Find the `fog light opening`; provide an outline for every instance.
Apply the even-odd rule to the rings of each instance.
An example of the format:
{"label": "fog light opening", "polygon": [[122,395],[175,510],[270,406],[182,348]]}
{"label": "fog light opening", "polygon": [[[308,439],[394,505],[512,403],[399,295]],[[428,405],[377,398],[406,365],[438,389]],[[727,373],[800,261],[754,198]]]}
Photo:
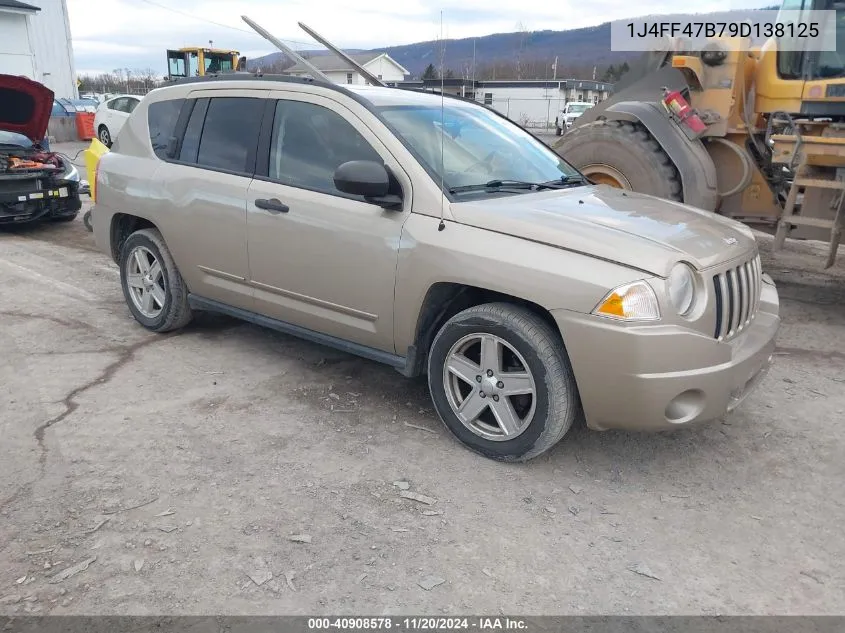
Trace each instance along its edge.
{"label": "fog light opening", "polygon": [[701,414],[705,405],[705,394],[700,390],[696,389],[692,389],[683,392],[676,396],[667,406],[664,413],[668,422],[675,424],[683,424],[691,421]]}

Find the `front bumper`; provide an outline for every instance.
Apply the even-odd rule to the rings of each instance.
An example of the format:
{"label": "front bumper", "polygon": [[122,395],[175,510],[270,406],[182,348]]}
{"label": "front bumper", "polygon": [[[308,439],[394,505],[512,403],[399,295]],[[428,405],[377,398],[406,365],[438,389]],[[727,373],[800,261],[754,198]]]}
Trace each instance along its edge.
{"label": "front bumper", "polygon": [[741,335],[726,342],[719,342],[711,336],[671,325],[628,325],[599,317],[564,311],[553,312],[564,339],[574,372],[588,426],[596,430],[615,429],[658,431],[717,419],[736,408],[761,381],[770,367],[780,320],[777,290],[771,282],[762,283],[759,310],[754,320]]}
{"label": "front bumper", "polygon": [[65,217],[77,214],[82,207],[79,191],[79,183],[74,181],[62,181],[45,189],[36,190],[32,188],[17,188],[7,187],[0,191],[0,225],[22,223],[58,217]]}

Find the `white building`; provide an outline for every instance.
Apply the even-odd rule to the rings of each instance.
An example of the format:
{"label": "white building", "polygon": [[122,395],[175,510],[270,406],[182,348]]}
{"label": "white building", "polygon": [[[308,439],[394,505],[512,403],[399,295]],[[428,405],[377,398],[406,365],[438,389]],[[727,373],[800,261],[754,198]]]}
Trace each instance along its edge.
{"label": "white building", "polygon": [[567,101],[576,101],[598,103],[609,97],[612,91],[612,84],[590,80],[567,79],[563,80],[492,81],[488,80],[476,83],[475,92],[475,99],[493,108],[524,127],[550,127]]}
{"label": "white building", "polygon": [[70,27],[66,0],[0,0],[0,74],[22,75],[44,84],[55,93],[56,98],[78,98],[78,93],[73,58]]}
{"label": "white building", "polygon": [[[349,56],[369,72],[385,82],[401,82],[411,73],[385,53],[373,52],[372,53],[354,54]],[[338,84],[346,84],[363,85],[367,82],[354,67],[334,54],[327,53],[313,56],[307,60],[319,70],[326,74],[331,81]],[[310,70],[302,64],[297,64],[285,71],[285,72],[294,76],[311,76]]]}

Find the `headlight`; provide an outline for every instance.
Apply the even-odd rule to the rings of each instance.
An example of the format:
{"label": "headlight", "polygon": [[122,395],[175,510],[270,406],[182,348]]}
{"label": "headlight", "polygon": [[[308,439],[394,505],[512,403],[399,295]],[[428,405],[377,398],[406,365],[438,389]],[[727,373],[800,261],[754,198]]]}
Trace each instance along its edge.
{"label": "headlight", "polygon": [[667,282],[668,291],[671,303],[679,315],[684,316],[688,315],[693,309],[695,301],[695,279],[694,274],[688,265],[681,263],[677,263],[673,268],[669,275]]}
{"label": "headlight", "polygon": [[660,315],[658,303],[655,293],[649,284],[644,281],[637,281],[617,288],[606,295],[593,311],[593,314],[620,320],[631,320],[654,321],[660,319]]}
{"label": "headlight", "polygon": [[62,179],[69,181],[78,182],[80,179],[80,175],[78,169],[73,164],[68,161],[69,169],[62,175]]}

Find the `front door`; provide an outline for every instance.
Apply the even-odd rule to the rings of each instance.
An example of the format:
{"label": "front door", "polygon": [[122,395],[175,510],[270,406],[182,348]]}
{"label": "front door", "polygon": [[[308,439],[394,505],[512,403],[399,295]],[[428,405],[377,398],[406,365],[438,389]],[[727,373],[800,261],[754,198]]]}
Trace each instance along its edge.
{"label": "front door", "polygon": [[[256,177],[250,185],[247,206],[249,265],[257,311],[274,318],[381,350],[393,352],[393,306],[395,275],[401,231],[411,207],[410,181],[404,171],[357,115],[336,102],[319,96],[281,92],[270,95],[277,97],[271,134],[264,158],[259,156]],[[397,178],[393,188],[404,197],[404,209],[393,212],[340,192],[334,187],[333,174],[338,165],[351,160],[383,161]]]}

